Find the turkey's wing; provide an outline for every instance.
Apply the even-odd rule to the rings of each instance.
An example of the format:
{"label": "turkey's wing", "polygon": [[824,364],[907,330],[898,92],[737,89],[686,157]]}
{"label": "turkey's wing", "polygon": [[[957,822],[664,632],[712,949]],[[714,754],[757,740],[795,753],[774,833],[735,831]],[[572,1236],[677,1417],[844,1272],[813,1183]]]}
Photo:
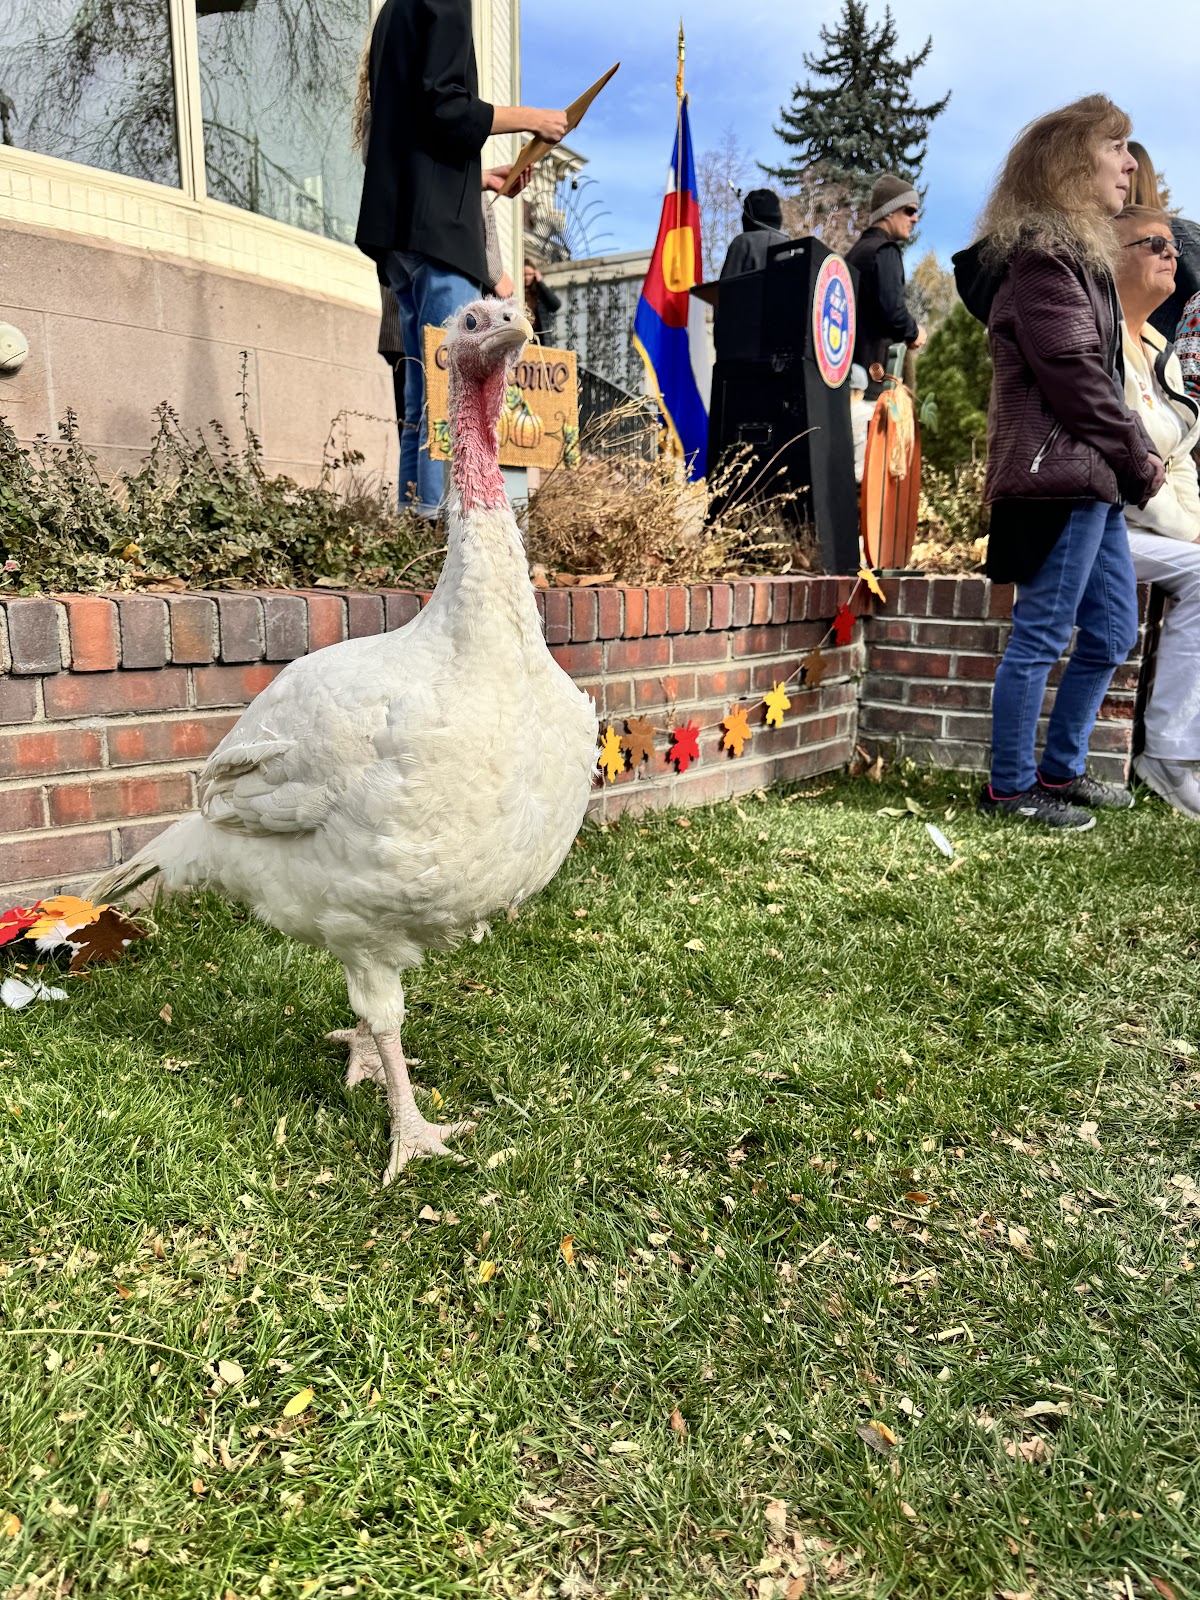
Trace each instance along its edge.
{"label": "turkey's wing", "polygon": [[263,739],[216,750],[199,776],[200,812],[215,825],[259,835],[311,831],[323,823],[333,802],[331,784],[303,778],[296,774],[298,747],[295,741],[284,739]]}

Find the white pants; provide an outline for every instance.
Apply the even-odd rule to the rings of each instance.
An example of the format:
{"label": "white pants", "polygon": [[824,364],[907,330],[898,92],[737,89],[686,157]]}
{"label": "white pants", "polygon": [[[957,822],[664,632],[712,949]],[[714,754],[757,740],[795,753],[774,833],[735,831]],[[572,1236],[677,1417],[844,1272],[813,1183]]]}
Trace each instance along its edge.
{"label": "white pants", "polygon": [[1172,762],[1200,761],[1200,542],[1190,543],[1129,528],[1129,544],[1138,581],[1158,584],[1171,598],[1164,613],[1151,696],[1145,712],[1145,754]]}

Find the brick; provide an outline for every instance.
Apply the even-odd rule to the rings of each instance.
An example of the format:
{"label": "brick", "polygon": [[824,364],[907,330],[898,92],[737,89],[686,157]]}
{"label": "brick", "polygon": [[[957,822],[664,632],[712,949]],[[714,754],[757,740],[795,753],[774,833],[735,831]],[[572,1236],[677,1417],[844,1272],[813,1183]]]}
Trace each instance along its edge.
{"label": "brick", "polygon": [[905,679],[873,672],[863,683],[862,704],[880,701],[898,703],[904,703],[906,699],[906,691],[909,686]]}
{"label": "brick", "polygon": [[112,847],[110,831],[70,833],[45,831],[6,842],[2,847],[4,872],[7,882],[14,884],[32,880],[56,880],[62,877],[103,869],[112,864]]}
{"label": "brick", "polygon": [[[957,709],[990,710],[992,692],[990,683],[939,682],[934,680],[912,680],[907,683],[907,702],[912,705]],[[872,694],[878,693],[877,684],[882,681],[899,681],[877,679],[873,673],[868,681]]]}
{"label": "brick", "polygon": [[823,643],[828,633],[828,624],[822,621],[790,623],[781,631],[782,647],[785,652],[808,651]]}
{"label": "brick", "polygon": [[545,635],[547,644],[551,646],[565,645],[571,638],[570,589],[557,588],[549,588],[545,594]]}
{"label": "brick", "polygon": [[220,658],[225,663],[241,663],[262,660],[264,648],[264,620],[261,600],[256,596],[245,594],[223,594],[217,599]]}
{"label": "brick", "polygon": [[347,598],[347,637],[354,638],[377,635],[385,631],[384,608],[382,597],[372,594],[349,594]]}
{"label": "brick", "polygon": [[102,737],[97,731],[77,729],[40,729],[36,731],[0,735],[0,779],[4,778],[74,771],[89,771],[100,768],[102,758]]}
{"label": "brick", "polygon": [[956,596],[955,615],[962,618],[977,619],[986,618],[989,614],[990,584],[986,578],[967,576],[958,578]]}
{"label": "brick", "polygon": [[839,586],[837,580],[832,578],[818,578],[811,581],[809,598],[808,615],[811,620],[831,621],[839,605]]}
{"label": "brick", "polygon": [[894,582],[894,594],[889,592],[889,600],[894,602],[896,614],[911,617],[921,617],[929,614],[929,598],[931,579],[904,578]]}
{"label": "brick", "polygon": [[690,674],[676,674],[669,677],[652,677],[635,680],[633,686],[636,705],[640,713],[665,714],[668,709],[676,705],[690,705],[695,699],[695,678]]}
{"label": "brick", "polygon": [[914,676],[946,679],[950,677],[950,656],[943,652],[931,652],[879,646],[872,646],[868,653],[869,670],[886,672],[903,676]]}
{"label": "brick", "polygon": [[612,639],[621,637],[623,629],[622,602],[622,589],[605,586],[596,590],[598,609],[597,636],[601,639]]}
{"label": "brick", "polygon": [[928,612],[929,616],[949,618],[956,614],[958,587],[960,581],[957,577],[939,576],[930,580]]}
{"label": "brick", "polygon": [[132,777],[114,781],[94,781],[86,783],[62,784],[50,791],[49,804],[51,823],[58,826],[95,822],[120,821],[140,816],[178,813],[191,808],[193,801],[192,780],[189,774],[172,774],[159,777]]}
{"label": "brick", "polygon": [[667,631],[667,594],[664,588],[656,586],[646,588],[646,636],[659,636]]}
{"label": "brick", "polygon": [[1015,595],[1015,590],[1013,585],[992,584],[990,590],[987,615],[992,618],[1010,619]]}
{"label": "brick", "polygon": [[788,620],[793,622],[806,620],[809,615],[809,605],[812,587],[811,581],[806,579],[798,579],[792,582],[790,592],[789,615]]}
{"label": "brick", "polygon": [[784,652],[784,628],[774,626],[756,626],[741,631],[733,638],[733,654],[737,656],[768,654],[777,655]]}
{"label": "brick", "polygon": [[146,845],[150,843],[172,825],[172,820],[157,820],[152,822],[133,824],[119,828],[119,860],[127,861]]}
{"label": "brick", "polygon": [[573,676],[588,675],[602,671],[604,647],[600,642],[566,644],[552,647],[550,653],[559,666]]}
{"label": "brick", "polygon": [[607,670],[615,673],[643,670],[669,665],[671,658],[671,640],[665,637],[654,637],[637,640],[610,641],[605,647]]}
{"label": "brick", "polygon": [[217,610],[215,602],[210,598],[194,595],[176,595],[168,598],[172,660],[176,663],[202,665],[210,662],[215,658],[217,642]]}
{"label": "brick", "polygon": [[697,674],[695,686],[695,696],[699,701],[718,700],[728,701],[748,694],[753,686],[750,668],[738,667],[706,674]]}
{"label": "brick", "polygon": [[282,666],[266,662],[243,665],[217,665],[194,669],[193,679],[196,705],[200,708],[247,704],[277,676]]}
{"label": "brick", "polygon": [[109,760],[111,767],[205,759],[238,720],[233,714],[216,716],[177,718],[140,722],[112,723],[107,730]]}
{"label": "brick", "polygon": [[169,626],[166,600],[157,596],[122,596],[116,600],[120,635],[120,661],[123,668],[140,670],[162,668],[169,660]]}
{"label": "brick", "polygon": [[632,710],[634,703],[633,685],[629,680],[615,681],[606,678],[603,682],[603,703],[607,715],[618,715]]}
{"label": "brick", "polygon": [[711,586],[704,584],[695,584],[688,587],[688,631],[698,632],[708,629],[710,625],[712,596]]}
{"label": "brick", "polygon": [[188,676],[185,667],[169,667],[158,671],[146,672],[120,670],[93,674],[60,674],[46,679],[44,685],[45,711],[49,719],[76,718],[118,713],[130,713],[182,709],[188,705]]}
{"label": "brick", "polygon": [[771,614],[771,585],[769,580],[757,579],[750,582],[753,597],[750,621],[755,626],[769,623]]}
{"label": "brick", "polygon": [[[867,627],[866,636],[868,644],[892,644],[907,645],[914,642],[914,629],[918,626],[909,619],[873,617]],[[933,644],[938,641],[931,639],[922,639],[918,642]]]}
{"label": "brick", "polygon": [[586,643],[596,640],[598,633],[598,597],[595,589],[591,587],[585,588],[571,588],[570,593],[571,642]]}
{"label": "brick", "polygon": [[729,583],[715,583],[710,586],[710,614],[709,627],[713,630],[727,630],[731,627],[733,618],[733,589]]}
{"label": "brick", "polygon": [[310,653],[346,639],[346,609],[342,596],[331,594],[307,593],[305,597],[308,613],[308,648]]}
{"label": "brick", "polygon": [[693,634],[689,633],[676,636],[670,640],[672,661],[687,664],[722,661],[726,659],[729,647],[728,638],[725,634]]}
{"label": "brick", "polygon": [[62,668],[57,609],[54,601],[46,599],[15,599],[6,601],[9,647],[12,663],[11,671],[16,675],[58,673]]}
{"label": "brick", "polygon": [[67,617],[70,660],[70,670],[77,672],[114,671],[120,663],[120,639],[117,610],[113,601],[97,596],[67,596],[62,602]]}
{"label": "brick", "polygon": [[688,589],[682,586],[671,586],[666,589],[667,614],[666,631],[670,634],[685,633],[688,628]]}
{"label": "brick", "polygon": [[999,656],[995,654],[982,655],[958,654],[954,658],[953,671],[945,674],[949,677],[989,683],[993,681],[999,662]]}
{"label": "brick", "polygon": [[629,639],[642,638],[646,631],[646,592],[644,588],[625,587],[621,590],[623,601],[623,636]]}
{"label": "brick", "polygon": [[37,688],[35,682],[0,676],[0,724],[29,722],[35,718],[37,711]]}
{"label": "brick", "polygon": [[948,739],[989,744],[991,735],[991,711],[981,712],[974,715],[964,713],[950,712],[944,718],[944,736]]}
{"label": "brick", "polygon": [[942,718],[934,713],[916,712],[906,708],[875,705],[868,705],[863,708],[860,724],[862,732],[870,734],[903,734],[914,737],[939,738],[943,732]]}
{"label": "brick", "polygon": [[778,579],[771,582],[771,605],[770,622],[783,625],[789,621],[792,589],[794,585],[791,579]]}
{"label": "brick", "polygon": [[269,595],[263,596],[265,658],[269,661],[287,661],[305,655],[308,649],[307,618],[307,605],[300,595]]}
{"label": "brick", "polygon": [[920,619],[899,625],[910,627],[912,643],[925,648],[946,648],[958,651],[985,651],[999,654],[1007,631],[1001,623],[980,621],[946,622]]}
{"label": "brick", "polygon": [[[0,834],[30,832],[46,826],[46,812],[43,789],[39,786],[0,790]],[[4,856],[4,846],[0,845],[0,862]]]}
{"label": "brick", "polygon": [[750,625],[754,604],[754,590],[750,581],[740,581],[733,584],[733,615],[732,624],[736,629]]}

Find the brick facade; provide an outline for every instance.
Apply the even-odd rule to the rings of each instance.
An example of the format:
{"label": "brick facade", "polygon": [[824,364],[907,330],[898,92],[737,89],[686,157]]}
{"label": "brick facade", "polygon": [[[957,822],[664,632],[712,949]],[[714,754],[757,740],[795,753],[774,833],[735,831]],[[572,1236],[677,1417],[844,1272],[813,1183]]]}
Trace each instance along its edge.
{"label": "brick facade", "polygon": [[[555,659],[594,697],[602,721],[621,729],[627,715],[648,715],[660,730],[692,718],[702,726],[701,759],[680,776],[659,753],[654,764],[596,789],[591,813],[609,819],[626,809],[698,804],[841,768],[859,741],[943,765],[977,770],[987,766],[990,684],[1007,632],[1012,593],[974,577],[908,577],[887,582],[888,604],[880,607],[850,578],[786,578],[684,586],[551,589],[537,595]],[[417,614],[429,595],[399,591],[353,594],[316,591],[21,599],[0,602],[0,903],[22,902],[59,887],[79,887],[101,870],[128,857],[195,801],[195,774],[248,702],[292,659],[343,639],[398,629]],[[720,750],[719,720],[734,702],[758,697],[825,637],[838,604],[850,598],[860,618],[849,646],[825,649],[828,671],[820,687],[796,690],[782,729],[766,729],[761,702],[749,714],[754,737],[739,760]],[[1137,657],[1119,675],[1092,740],[1098,772],[1119,778],[1131,748]]]}

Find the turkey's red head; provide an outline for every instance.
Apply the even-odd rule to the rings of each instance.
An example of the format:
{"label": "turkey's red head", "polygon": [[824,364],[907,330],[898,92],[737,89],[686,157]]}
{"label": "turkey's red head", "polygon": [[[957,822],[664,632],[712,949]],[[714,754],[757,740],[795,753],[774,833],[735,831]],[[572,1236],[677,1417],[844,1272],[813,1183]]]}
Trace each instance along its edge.
{"label": "turkey's red head", "polygon": [[494,299],[472,301],[449,320],[445,344],[448,365],[450,426],[453,444],[452,472],[465,512],[480,506],[499,507],[507,503],[498,462],[498,424],[511,371],[533,329],[515,301]]}

